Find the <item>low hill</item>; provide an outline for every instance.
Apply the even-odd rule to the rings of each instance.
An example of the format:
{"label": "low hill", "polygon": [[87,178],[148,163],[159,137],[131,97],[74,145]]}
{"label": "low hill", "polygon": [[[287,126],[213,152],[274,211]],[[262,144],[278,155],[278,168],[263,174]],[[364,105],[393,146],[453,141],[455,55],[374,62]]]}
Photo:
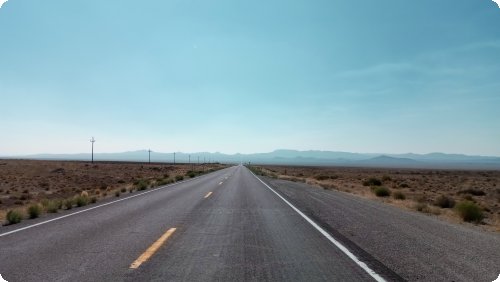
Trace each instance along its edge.
{"label": "low hill", "polygon": [[[441,168],[464,169],[487,169],[500,170],[500,157],[482,156],[473,156],[456,154],[433,153],[429,154],[390,154],[360,153],[312,150],[308,151],[286,150],[277,150],[267,153],[243,154],[229,154],[204,152],[190,153],[175,152],[175,163],[201,163],[205,162],[240,163],[293,165],[332,166],[359,166],[382,167],[419,168]],[[148,150],[139,150],[130,152],[112,153],[94,153],[94,161],[125,161],[148,162]],[[34,159],[57,160],[90,160],[91,154],[39,154],[37,155],[11,156],[7,158]],[[174,153],[151,152],[151,162],[161,162],[174,163]]]}

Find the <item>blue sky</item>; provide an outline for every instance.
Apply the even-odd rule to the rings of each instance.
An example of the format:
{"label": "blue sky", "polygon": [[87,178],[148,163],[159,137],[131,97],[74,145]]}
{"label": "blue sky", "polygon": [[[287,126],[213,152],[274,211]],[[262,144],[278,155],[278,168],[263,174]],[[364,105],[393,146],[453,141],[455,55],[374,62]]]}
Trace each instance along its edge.
{"label": "blue sky", "polygon": [[226,153],[266,152],[279,148],[391,153],[413,153],[443,152],[500,156],[500,8],[490,0],[430,0],[408,1],[395,0],[261,1],[180,1],[117,1],[9,0],[0,11],[0,155],[86,152],[90,146],[89,139],[95,135],[97,152],[115,152],[148,148],[158,151],[218,151]]}

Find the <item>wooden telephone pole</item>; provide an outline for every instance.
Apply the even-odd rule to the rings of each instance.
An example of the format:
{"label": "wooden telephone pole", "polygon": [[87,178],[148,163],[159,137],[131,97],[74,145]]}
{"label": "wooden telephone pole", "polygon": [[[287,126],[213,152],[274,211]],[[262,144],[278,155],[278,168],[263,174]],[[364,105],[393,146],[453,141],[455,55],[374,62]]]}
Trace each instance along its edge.
{"label": "wooden telephone pole", "polygon": [[94,161],[93,155],[94,153],[94,144],[96,141],[93,136],[90,141],[92,143],[92,147],[91,160],[92,164]]}

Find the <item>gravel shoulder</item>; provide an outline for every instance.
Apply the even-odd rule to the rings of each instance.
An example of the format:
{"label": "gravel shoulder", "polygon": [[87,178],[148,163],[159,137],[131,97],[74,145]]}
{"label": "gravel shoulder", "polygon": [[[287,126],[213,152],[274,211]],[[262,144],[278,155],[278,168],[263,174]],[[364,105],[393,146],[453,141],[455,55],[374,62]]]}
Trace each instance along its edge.
{"label": "gravel shoulder", "polygon": [[346,245],[360,257],[372,258],[386,266],[403,278],[409,281],[494,281],[500,272],[500,234],[478,230],[467,226],[448,223],[431,216],[405,210],[337,191],[319,189],[304,183],[261,177],[267,183],[309,216],[331,232],[334,237]]}

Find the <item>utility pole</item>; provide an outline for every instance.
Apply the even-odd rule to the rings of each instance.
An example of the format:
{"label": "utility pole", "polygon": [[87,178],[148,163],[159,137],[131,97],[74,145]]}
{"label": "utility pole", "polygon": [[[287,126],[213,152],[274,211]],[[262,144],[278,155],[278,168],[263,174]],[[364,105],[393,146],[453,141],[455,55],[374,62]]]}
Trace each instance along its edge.
{"label": "utility pole", "polygon": [[93,157],[94,148],[94,144],[96,140],[95,140],[93,136],[90,141],[92,144],[92,152],[91,157],[92,155],[91,160],[92,164],[94,162]]}
{"label": "utility pole", "polygon": [[149,149],[148,148],[149,157],[148,161],[150,165],[151,161],[151,152],[153,152]]}

